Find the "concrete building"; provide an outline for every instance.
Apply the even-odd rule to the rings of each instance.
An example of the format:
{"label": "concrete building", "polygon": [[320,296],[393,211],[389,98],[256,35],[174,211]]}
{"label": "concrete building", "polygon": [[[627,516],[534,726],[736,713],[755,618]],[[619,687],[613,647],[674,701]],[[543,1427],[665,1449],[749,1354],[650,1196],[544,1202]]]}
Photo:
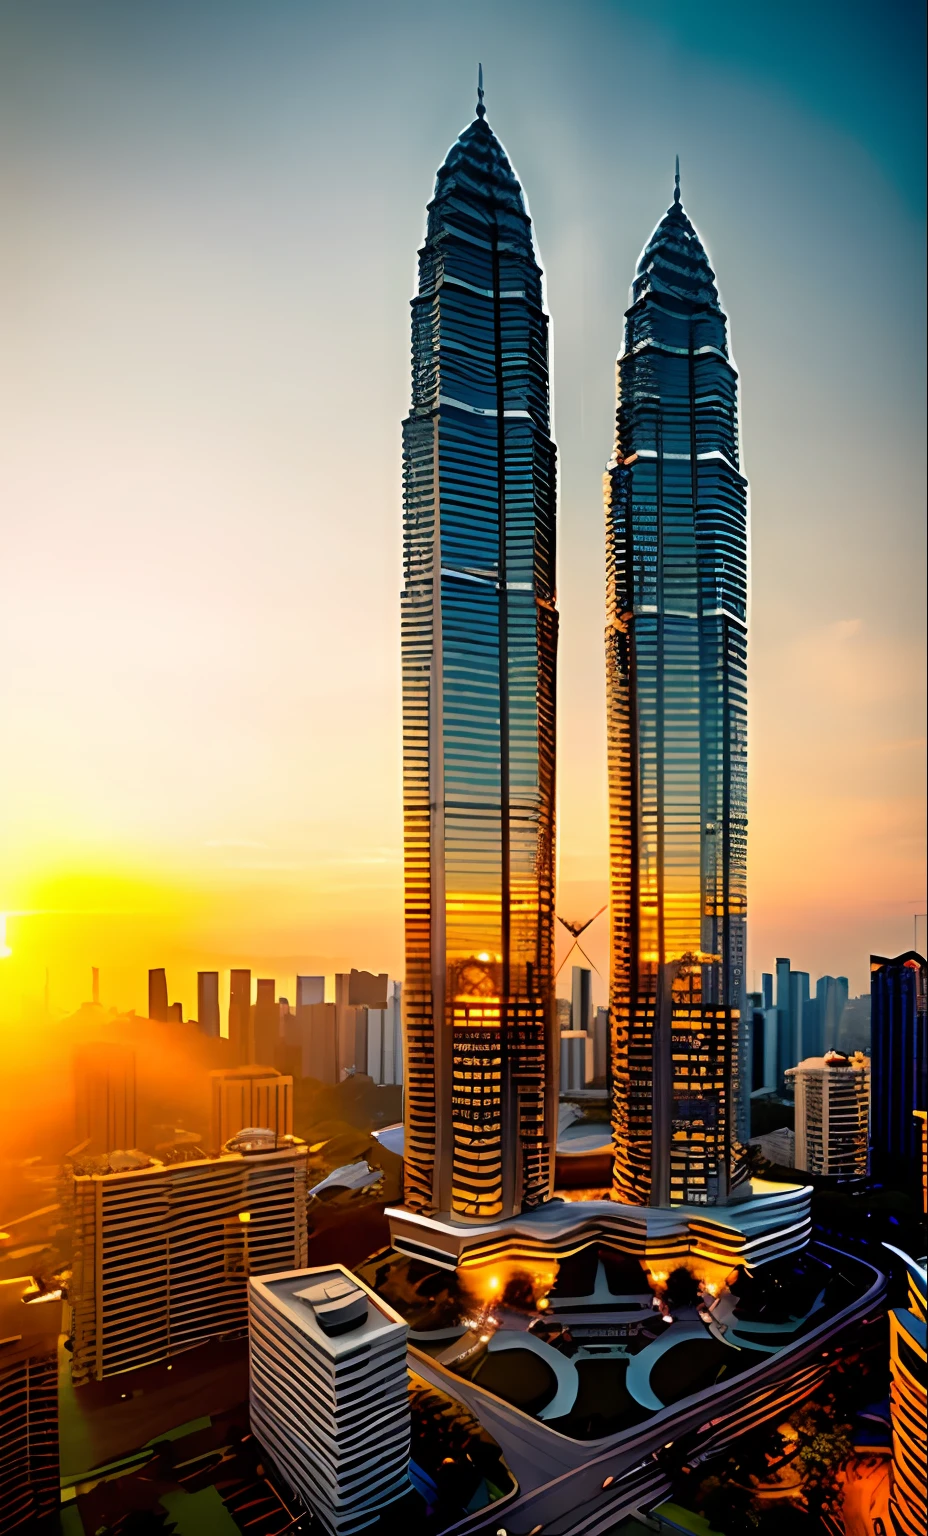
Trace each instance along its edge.
{"label": "concrete building", "polygon": [[281,1137],[293,1134],[293,1079],[277,1072],[273,1067],[256,1065],[211,1071],[211,1127],[210,1148],[217,1154],[230,1139],[246,1128],[256,1127],[269,1129]]}
{"label": "concrete building", "polygon": [[129,1047],[111,1042],[92,1042],[75,1048],[73,1061],[76,1143],[87,1143],[87,1151],[92,1155],[135,1147],[138,1138],[137,1124],[136,1052]]}
{"label": "concrete building", "polygon": [[200,1030],[210,1037],[219,1038],[221,1033],[220,1023],[219,978],[219,971],[198,972],[197,989],[197,1018]]}
{"label": "concrete building", "polygon": [[56,1514],[59,1506],[58,1373],[57,1353],[62,1314],[61,1292],[43,1293],[32,1277],[0,1280],[0,1531],[33,1531],[42,1518]]}
{"label": "concrete building", "polygon": [[256,1276],[249,1283],[250,1413],[253,1433],[290,1488],[334,1536],[348,1536],[375,1523],[383,1509],[408,1491],[410,1420],[406,1358],[407,1328],[401,1317],[341,1265]]}
{"label": "concrete building", "polygon": [[823,1057],[810,1057],[787,1071],[787,1078],[793,1082],[795,1094],[795,1167],[814,1174],[864,1178],[869,1170],[870,1061],[860,1054],[850,1057],[837,1052],[829,1052]]}
{"label": "concrete building", "polygon": [[77,1384],[156,1363],[214,1338],[242,1335],[247,1327],[247,1277],[252,1270],[263,1273],[306,1265],[306,1148],[257,1130],[234,1139],[219,1157],[169,1165],[140,1158],[141,1166],[74,1178],[74,1258],[71,1291],[73,1326],[72,1374]]}

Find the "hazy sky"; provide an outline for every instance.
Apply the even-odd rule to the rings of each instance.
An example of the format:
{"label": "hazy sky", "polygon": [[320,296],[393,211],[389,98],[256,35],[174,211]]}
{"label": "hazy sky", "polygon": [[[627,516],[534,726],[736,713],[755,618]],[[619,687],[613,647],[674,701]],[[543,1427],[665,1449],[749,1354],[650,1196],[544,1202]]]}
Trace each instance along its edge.
{"label": "hazy sky", "polygon": [[[0,962],[8,1018],[50,978],[53,1008],[88,996],[90,964],[102,966],[104,1001],[143,1008],[146,966],[167,964],[172,994],[193,1008],[195,969],[249,962],[292,995],[292,969],[355,964],[402,974],[399,670],[400,424],[409,400],[409,301],[435,170],[473,111],[477,60],[484,62],[489,120],[507,147],[530,201],[553,321],[553,387],[560,462],[560,911],[578,917],[604,900],[606,866],[602,471],[611,449],[615,358],[635,259],[671,197],[674,153],[680,152],[684,201],[715,263],[742,383],[744,457],[752,498],[749,976],[786,953],[803,969],[849,973],[853,992],[866,987],[869,952],[907,949],[924,902],[924,336],[923,6],[903,0],[607,3],[313,3],[309,0],[8,0],[0,6],[2,185],[0,688],[3,888],[11,956]],[[590,953],[605,965],[605,919],[598,920]]]}

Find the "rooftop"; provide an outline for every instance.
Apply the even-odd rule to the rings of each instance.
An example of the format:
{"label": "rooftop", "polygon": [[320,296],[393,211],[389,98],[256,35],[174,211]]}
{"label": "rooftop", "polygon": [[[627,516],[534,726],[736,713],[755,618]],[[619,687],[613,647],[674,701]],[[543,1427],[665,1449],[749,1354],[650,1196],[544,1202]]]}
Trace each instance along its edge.
{"label": "rooftop", "polygon": [[[319,1351],[335,1359],[356,1353],[360,1348],[385,1339],[399,1327],[406,1328],[405,1320],[342,1265],[332,1265],[251,1278],[250,1290],[268,1299],[276,1310],[310,1339]],[[311,1296],[341,1285],[348,1285],[362,1292],[368,1303],[367,1316],[359,1325],[342,1334],[330,1335],[320,1323]]]}

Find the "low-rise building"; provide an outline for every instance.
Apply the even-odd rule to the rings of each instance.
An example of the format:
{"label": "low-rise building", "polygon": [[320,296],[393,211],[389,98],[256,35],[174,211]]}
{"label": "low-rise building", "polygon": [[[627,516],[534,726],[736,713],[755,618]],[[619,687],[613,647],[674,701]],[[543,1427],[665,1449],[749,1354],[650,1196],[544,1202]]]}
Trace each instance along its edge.
{"label": "low-rise building", "polygon": [[410,1419],[406,1357],[407,1325],[397,1313],[341,1265],[254,1276],[249,1285],[250,1411],[253,1433],[289,1487],[335,1536],[348,1536],[376,1522],[383,1509],[408,1491]]}
{"label": "low-rise building", "polygon": [[156,1363],[213,1338],[243,1334],[247,1327],[247,1277],[252,1271],[271,1272],[306,1264],[307,1151],[305,1145],[260,1129],[241,1132],[218,1157],[165,1165],[141,1155],[117,1157],[111,1171],[77,1175],[74,1180],[74,1257],[71,1293],[73,1328],[72,1374],[77,1383]]}

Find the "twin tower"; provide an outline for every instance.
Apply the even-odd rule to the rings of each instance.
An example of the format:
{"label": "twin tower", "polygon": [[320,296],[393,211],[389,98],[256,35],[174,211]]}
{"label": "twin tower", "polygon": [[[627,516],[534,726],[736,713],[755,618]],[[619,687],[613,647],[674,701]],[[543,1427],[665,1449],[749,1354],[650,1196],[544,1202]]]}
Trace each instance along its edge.
{"label": "twin tower", "polygon": [[[404,526],[402,621],[406,973],[406,1206],[458,1222],[490,1223],[544,1203],[553,1192],[559,1047],[554,999],[556,676],[556,449],[550,435],[548,324],[529,218],[513,168],[487,122],[481,88],[475,119],[456,141],[437,175],[412,307],[412,406],[403,426]],[[605,480],[607,566],[606,627],[611,886],[611,1069],[615,1199],[633,1205],[724,1203],[742,1173],[735,1121],[746,923],[746,482],[739,471],[737,381],[712,270],[680,200],[678,176],[674,199],[639,260],[618,368],[615,447]]]}

